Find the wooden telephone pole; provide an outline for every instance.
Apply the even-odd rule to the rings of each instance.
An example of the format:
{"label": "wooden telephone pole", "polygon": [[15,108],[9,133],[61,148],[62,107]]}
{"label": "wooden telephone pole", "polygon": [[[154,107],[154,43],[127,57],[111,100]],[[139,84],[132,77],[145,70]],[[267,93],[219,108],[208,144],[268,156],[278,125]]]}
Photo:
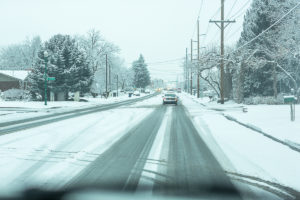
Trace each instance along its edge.
{"label": "wooden telephone pole", "polygon": [[200,64],[200,38],[199,23],[199,18],[197,21],[197,98],[200,98],[200,68],[199,70]]}
{"label": "wooden telephone pole", "polygon": [[191,60],[190,75],[190,94],[193,95],[192,93],[193,83],[192,85],[193,82],[192,77],[193,79],[192,74],[192,67],[193,63],[192,65],[193,59],[193,41],[191,38]]}
{"label": "wooden telephone pole", "polygon": [[189,83],[188,85],[189,80],[188,82],[189,75],[188,68],[188,50],[186,47],[186,51],[185,64],[185,74],[186,72],[185,77],[185,91],[188,92],[189,88]]}
{"label": "wooden telephone pole", "polygon": [[[220,28],[221,32],[221,53],[220,70],[220,92],[221,104],[224,104],[224,31],[227,26],[231,23],[235,23],[235,20],[224,20],[224,0],[221,0],[221,20],[211,20],[208,22],[213,23],[214,23]],[[226,26],[225,24],[226,22]]]}
{"label": "wooden telephone pole", "polygon": [[106,55],[106,91],[105,96],[107,99],[108,93],[108,67],[107,54]]}

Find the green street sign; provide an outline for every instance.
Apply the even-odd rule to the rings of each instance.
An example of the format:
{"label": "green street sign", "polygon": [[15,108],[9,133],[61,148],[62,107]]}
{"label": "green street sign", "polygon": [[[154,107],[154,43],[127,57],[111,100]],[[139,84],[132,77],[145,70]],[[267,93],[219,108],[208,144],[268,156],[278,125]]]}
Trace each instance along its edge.
{"label": "green street sign", "polygon": [[294,96],[284,96],[284,103],[295,103],[297,100],[298,99]]}
{"label": "green street sign", "polygon": [[55,77],[48,77],[48,81],[55,81]]}

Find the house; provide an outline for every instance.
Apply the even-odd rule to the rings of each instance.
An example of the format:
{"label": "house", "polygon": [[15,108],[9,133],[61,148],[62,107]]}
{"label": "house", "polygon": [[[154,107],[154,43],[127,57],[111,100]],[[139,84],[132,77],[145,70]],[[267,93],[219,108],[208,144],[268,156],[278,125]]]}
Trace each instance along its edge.
{"label": "house", "polygon": [[1,92],[11,89],[25,89],[25,91],[27,87],[27,83],[24,81],[27,76],[29,72],[30,71],[20,70],[0,70],[0,91],[3,91]]}

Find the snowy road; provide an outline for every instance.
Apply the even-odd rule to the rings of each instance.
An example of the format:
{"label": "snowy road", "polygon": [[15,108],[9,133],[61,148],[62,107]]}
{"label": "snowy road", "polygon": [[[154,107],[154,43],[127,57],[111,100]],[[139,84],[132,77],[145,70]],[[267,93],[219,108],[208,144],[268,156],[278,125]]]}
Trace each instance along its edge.
{"label": "snowy road", "polygon": [[19,119],[15,116],[14,120],[7,121],[1,122],[0,125],[0,135],[6,134],[22,130],[39,126],[59,121],[71,118],[102,111],[110,109],[116,108],[123,105],[127,105],[143,100],[150,98],[158,94],[153,93],[155,94],[148,95],[138,98],[131,99],[109,104],[99,105],[86,106],[85,108],[73,109],[68,109],[52,113],[44,114],[46,113],[42,113],[36,112],[39,113],[34,115],[36,116],[28,117],[28,116],[24,118]]}
{"label": "snowy road", "polygon": [[1,192],[13,191],[17,188],[22,189],[32,186],[48,189],[70,188],[79,186],[92,185],[111,190],[134,191],[148,191],[144,194],[153,195],[201,195],[206,194],[229,195],[234,199],[240,199],[240,194],[221,165],[215,155],[211,151],[206,141],[202,139],[201,135],[206,134],[194,125],[193,119],[182,103],[177,106],[171,105],[162,106],[161,95],[146,100],[112,109],[80,116],[1,136],[0,141],[0,179],[6,182],[0,182]]}
{"label": "snowy road", "polygon": [[153,180],[154,193],[172,193],[187,194],[202,193],[215,187],[219,189],[231,189],[234,193],[234,188],[216,160],[200,137],[189,118],[186,115],[182,105],[168,107],[172,116],[170,123],[166,125],[169,127],[169,143],[166,147],[168,150],[167,160],[148,157],[162,122],[167,110],[166,106],[160,105],[154,112],[133,128],[109,149],[99,157],[70,182],[74,185],[80,184],[101,185],[101,187],[107,187],[119,190],[135,190],[138,188],[144,167],[147,162],[156,162],[158,166],[155,170],[147,169],[148,173],[153,173],[160,177]]}

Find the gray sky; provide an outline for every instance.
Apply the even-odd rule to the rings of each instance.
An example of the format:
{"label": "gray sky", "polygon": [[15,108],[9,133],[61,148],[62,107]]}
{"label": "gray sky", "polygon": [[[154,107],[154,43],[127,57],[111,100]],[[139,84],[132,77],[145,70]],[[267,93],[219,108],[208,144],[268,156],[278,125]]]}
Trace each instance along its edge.
{"label": "gray sky", "polygon": [[[220,33],[216,25],[208,23],[209,19],[220,19],[220,0],[0,0],[0,19],[1,29],[0,46],[21,42],[28,36],[40,35],[43,41],[48,39],[53,35],[58,33],[74,35],[77,34],[85,34],[88,30],[93,28],[100,31],[103,36],[108,40],[113,42],[121,48],[121,56],[125,59],[129,66],[132,61],[138,58],[139,54],[142,53],[149,64],[149,68],[152,78],[162,78],[166,80],[176,80],[177,76],[182,72],[180,65],[180,61],[167,62],[162,64],[157,62],[182,58],[185,54],[185,48],[189,47],[191,37],[196,38],[196,21],[201,7],[200,16],[200,33],[208,35],[201,37],[201,46],[213,44],[219,44]],[[225,35],[227,44],[234,44],[238,39],[242,28],[243,16],[250,4],[252,0],[225,0],[225,15],[226,19],[236,19],[237,23],[230,25],[226,30]]]}

